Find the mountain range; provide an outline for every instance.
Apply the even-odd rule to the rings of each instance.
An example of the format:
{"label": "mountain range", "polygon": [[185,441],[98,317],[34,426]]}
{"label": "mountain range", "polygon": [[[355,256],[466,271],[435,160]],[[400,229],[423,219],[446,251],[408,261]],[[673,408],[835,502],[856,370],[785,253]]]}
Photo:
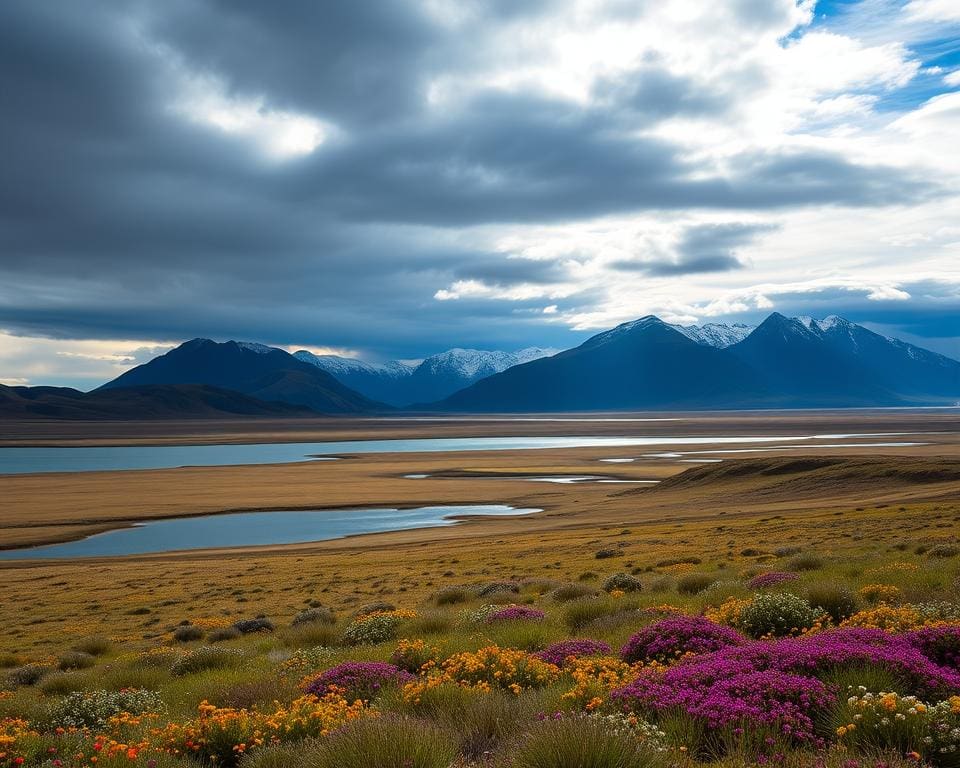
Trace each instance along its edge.
{"label": "mountain range", "polygon": [[11,418],[160,418],[253,415],[276,416],[381,413],[396,410],[431,412],[498,412],[955,405],[960,399],[960,362],[873,331],[834,315],[821,320],[772,314],[757,326],[713,324],[680,327],[650,315],[593,336],[579,346],[562,352],[532,347],[515,352],[452,349],[412,365],[401,361],[379,364],[339,356],[287,351],[252,342],[194,339],[114,379],[91,393],[52,387],[0,387],[0,416]]}
{"label": "mountain range", "polygon": [[475,412],[571,411],[588,410],[892,406],[950,404],[960,401],[960,362],[872,331],[836,316],[819,321],[808,318],[788,318],[775,312],[757,327],[715,326],[707,332],[670,325],[651,315],[594,336],[578,347],[544,359],[529,362],[480,381],[438,403],[423,405],[428,410]]}
{"label": "mountain range", "polygon": [[398,407],[414,403],[431,402],[440,400],[477,381],[517,365],[554,354],[559,350],[532,347],[512,352],[454,348],[426,358],[418,364],[410,364],[400,361],[376,364],[334,355],[317,355],[305,350],[295,352],[294,357],[322,369],[349,387],[372,399]]}

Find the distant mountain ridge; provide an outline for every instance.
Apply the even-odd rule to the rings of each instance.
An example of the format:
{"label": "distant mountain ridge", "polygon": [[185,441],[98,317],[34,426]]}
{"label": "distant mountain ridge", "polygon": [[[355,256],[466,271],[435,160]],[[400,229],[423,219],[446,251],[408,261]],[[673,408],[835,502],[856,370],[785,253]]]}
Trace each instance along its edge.
{"label": "distant mountain ridge", "polygon": [[0,385],[0,418],[99,420],[107,419],[128,420],[175,418],[179,419],[198,418],[209,419],[239,417],[271,417],[280,418],[317,416],[315,412],[303,407],[259,400],[234,391],[203,385],[189,385],[181,384],[126,387],[84,393],[74,389],[57,387],[9,387]]}
{"label": "distant mountain ridge", "polygon": [[305,350],[295,352],[294,357],[324,370],[344,384],[369,397],[398,407],[420,402],[430,402],[444,398],[481,379],[535,359],[555,354],[557,350],[532,347],[512,352],[455,348],[426,358],[416,366],[399,361],[378,364],[332,355],[316,355]]}
{"label": "distant mountain ridge", "polygon": [[263,401],[285,403],[310,409],[319,413],[338,414],[373,412],[388,409],[385,405],[354,391],[326,372],[295,358],[285,351],[259,344],[231,341],[220,343],[207,339],[198,338],[187,342],[161,356],[126,372],[97,390],[150,385],[200,384],[232,390]]}
{"label": "distant mountain ridge", "polygon": [[895,339],[887,338],[834,315],[823,320],[788,318],[774,312],[757,327],[711,325],[678,328],[650,315],[598,334],[572,350],[512,368],[482,380],[437,403],[422,405],[427,410],[475,412],[665,409],[888,406],[953,404],[960,401],[960,362]]}

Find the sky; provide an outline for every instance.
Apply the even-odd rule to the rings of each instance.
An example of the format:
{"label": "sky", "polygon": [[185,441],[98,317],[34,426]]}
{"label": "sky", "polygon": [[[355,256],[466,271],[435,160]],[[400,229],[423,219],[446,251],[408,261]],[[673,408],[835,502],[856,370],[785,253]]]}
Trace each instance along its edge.
{"label": "sky", "polygon": [[598,331],[650,313],[676,323],[757,322],[769,313],[841,316],[960,359],[960,4],[955,0],[413,0],[287,0],[43,1],[13,0],[0,4],[0,147],[0,382],[92,387],[188,338],[240,339],[379,360],[418,359],[454,346],[499,349],[574,346]]}

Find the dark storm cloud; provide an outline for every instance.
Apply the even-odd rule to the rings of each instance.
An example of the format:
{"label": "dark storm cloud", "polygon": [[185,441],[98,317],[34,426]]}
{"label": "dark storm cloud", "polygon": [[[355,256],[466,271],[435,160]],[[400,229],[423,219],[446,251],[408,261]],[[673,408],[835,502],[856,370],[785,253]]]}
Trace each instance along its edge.
{"label": "dark storm cloud", "polygon": [[[502,284],[561,281],[563,266],[524,262],[462,246],[450,235],[456,227],[524,222],[546,223],[650,209],[768,209],[807,204],[877,205],[919,199],[933,189],[902,170],[857,165],[834,154],[735,155],[724,172],[694,167],[670,141],[637,137],[637,129],[667,115],[725,108],[695,83],[658,71],[656,61],[614,84],[595,107],[576,106],[530,92],[465,96],[442,111],[428,108],[424,87],[439,73],[469,71],[485,54],[483,43],[501,25],[544,10],[550,2],[474,4],[470,24],[450,29],[406,0],[295,2],[278,6],[246,0],[173,0],[161,3],[41,3],[16,1],[0,4],[0,144],[6,149],[0,181],[0,328],[65,337],[170,339],[196,335],[238,336],[268,341],[403,350],[451,343],[473,332],[480,317],[493,337],[520,321],[499,303],[472,306],[432,300],[436,290],[460,278]],[[312,154],[280,163],[264,159],[245,138],[201,126],[173,108],[181,98],[184,73],[221,81],[229,96],[263,99],[264,108],[306,112],[336,124],[335,134]],[[688,271],[722,266],[723,250],[683,254]]]}
{"label": "dark storm cloud", "polygon": [[642,272],[654,276],[670,276],[734,270],[746,266],[736,254],[737,249],[752,242],[759,234],[773,230],[774,226],[763,224],[738,223],[700,225],[689,227],[682,233],[672,258],[621,260],[612,263],[611,267],[624,271]]}

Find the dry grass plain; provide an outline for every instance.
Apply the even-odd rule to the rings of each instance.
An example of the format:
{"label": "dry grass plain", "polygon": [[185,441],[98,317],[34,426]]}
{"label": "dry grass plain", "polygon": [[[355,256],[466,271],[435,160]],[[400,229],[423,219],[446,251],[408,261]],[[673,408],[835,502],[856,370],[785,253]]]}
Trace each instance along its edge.
{"label": "dry grass plain", "polygon": [[[0,649],[39,658],[84,635],[104,634],[130,645],[154,646],[180,620],[219,622],[265,613],[283,624],[313,599],[342,612],[377,599],[416,608],[444,586],[512,578],[576,580],[585,574],[651,568],[671,559],[697,557],[709,568],[742,570],[772,558],[772,549],[793,544],[829,557],[839,567],[863,567],[893,558],[911,558],[906,545],[958,540],[960,523],[960,416],[954,411],[677,415],[678,421],[639,422],[339,421],[284,424],[273,422],[181,425],[179,438],[171,425],[47,425],[29,435],[20,427],[3,430],[4,444],[115,444],[124,442],[289,440],[496,434],[777,434],[871,432],[926,433],[891,440],[921,440],[929,445],[904,448],[795,449],[784,454],[744,453],[720,464],[693,466],[662,458],[607,465],[598,459],[640,455],[649,449],[599,448],[525,451],[362,455],[337,461],[276,465],[0,477],[0,545],[7,547],[72,538],[148,518],[242,510],[422,505],[448,503],[503,503],[545,510],[526,517],[469,520],[457,526],[371,535],[312,544],[79,561],[0,563]],[[622,479],[668,479],[659,486],[534,483],[517,476],[541,474],[605,474]],[[956,564],[936,564],[942,590],[955,589]],[[597,560],[597,551],[615,549],[616,558]],[[403,479],[414,472],[441,476],[419,480]]]}

